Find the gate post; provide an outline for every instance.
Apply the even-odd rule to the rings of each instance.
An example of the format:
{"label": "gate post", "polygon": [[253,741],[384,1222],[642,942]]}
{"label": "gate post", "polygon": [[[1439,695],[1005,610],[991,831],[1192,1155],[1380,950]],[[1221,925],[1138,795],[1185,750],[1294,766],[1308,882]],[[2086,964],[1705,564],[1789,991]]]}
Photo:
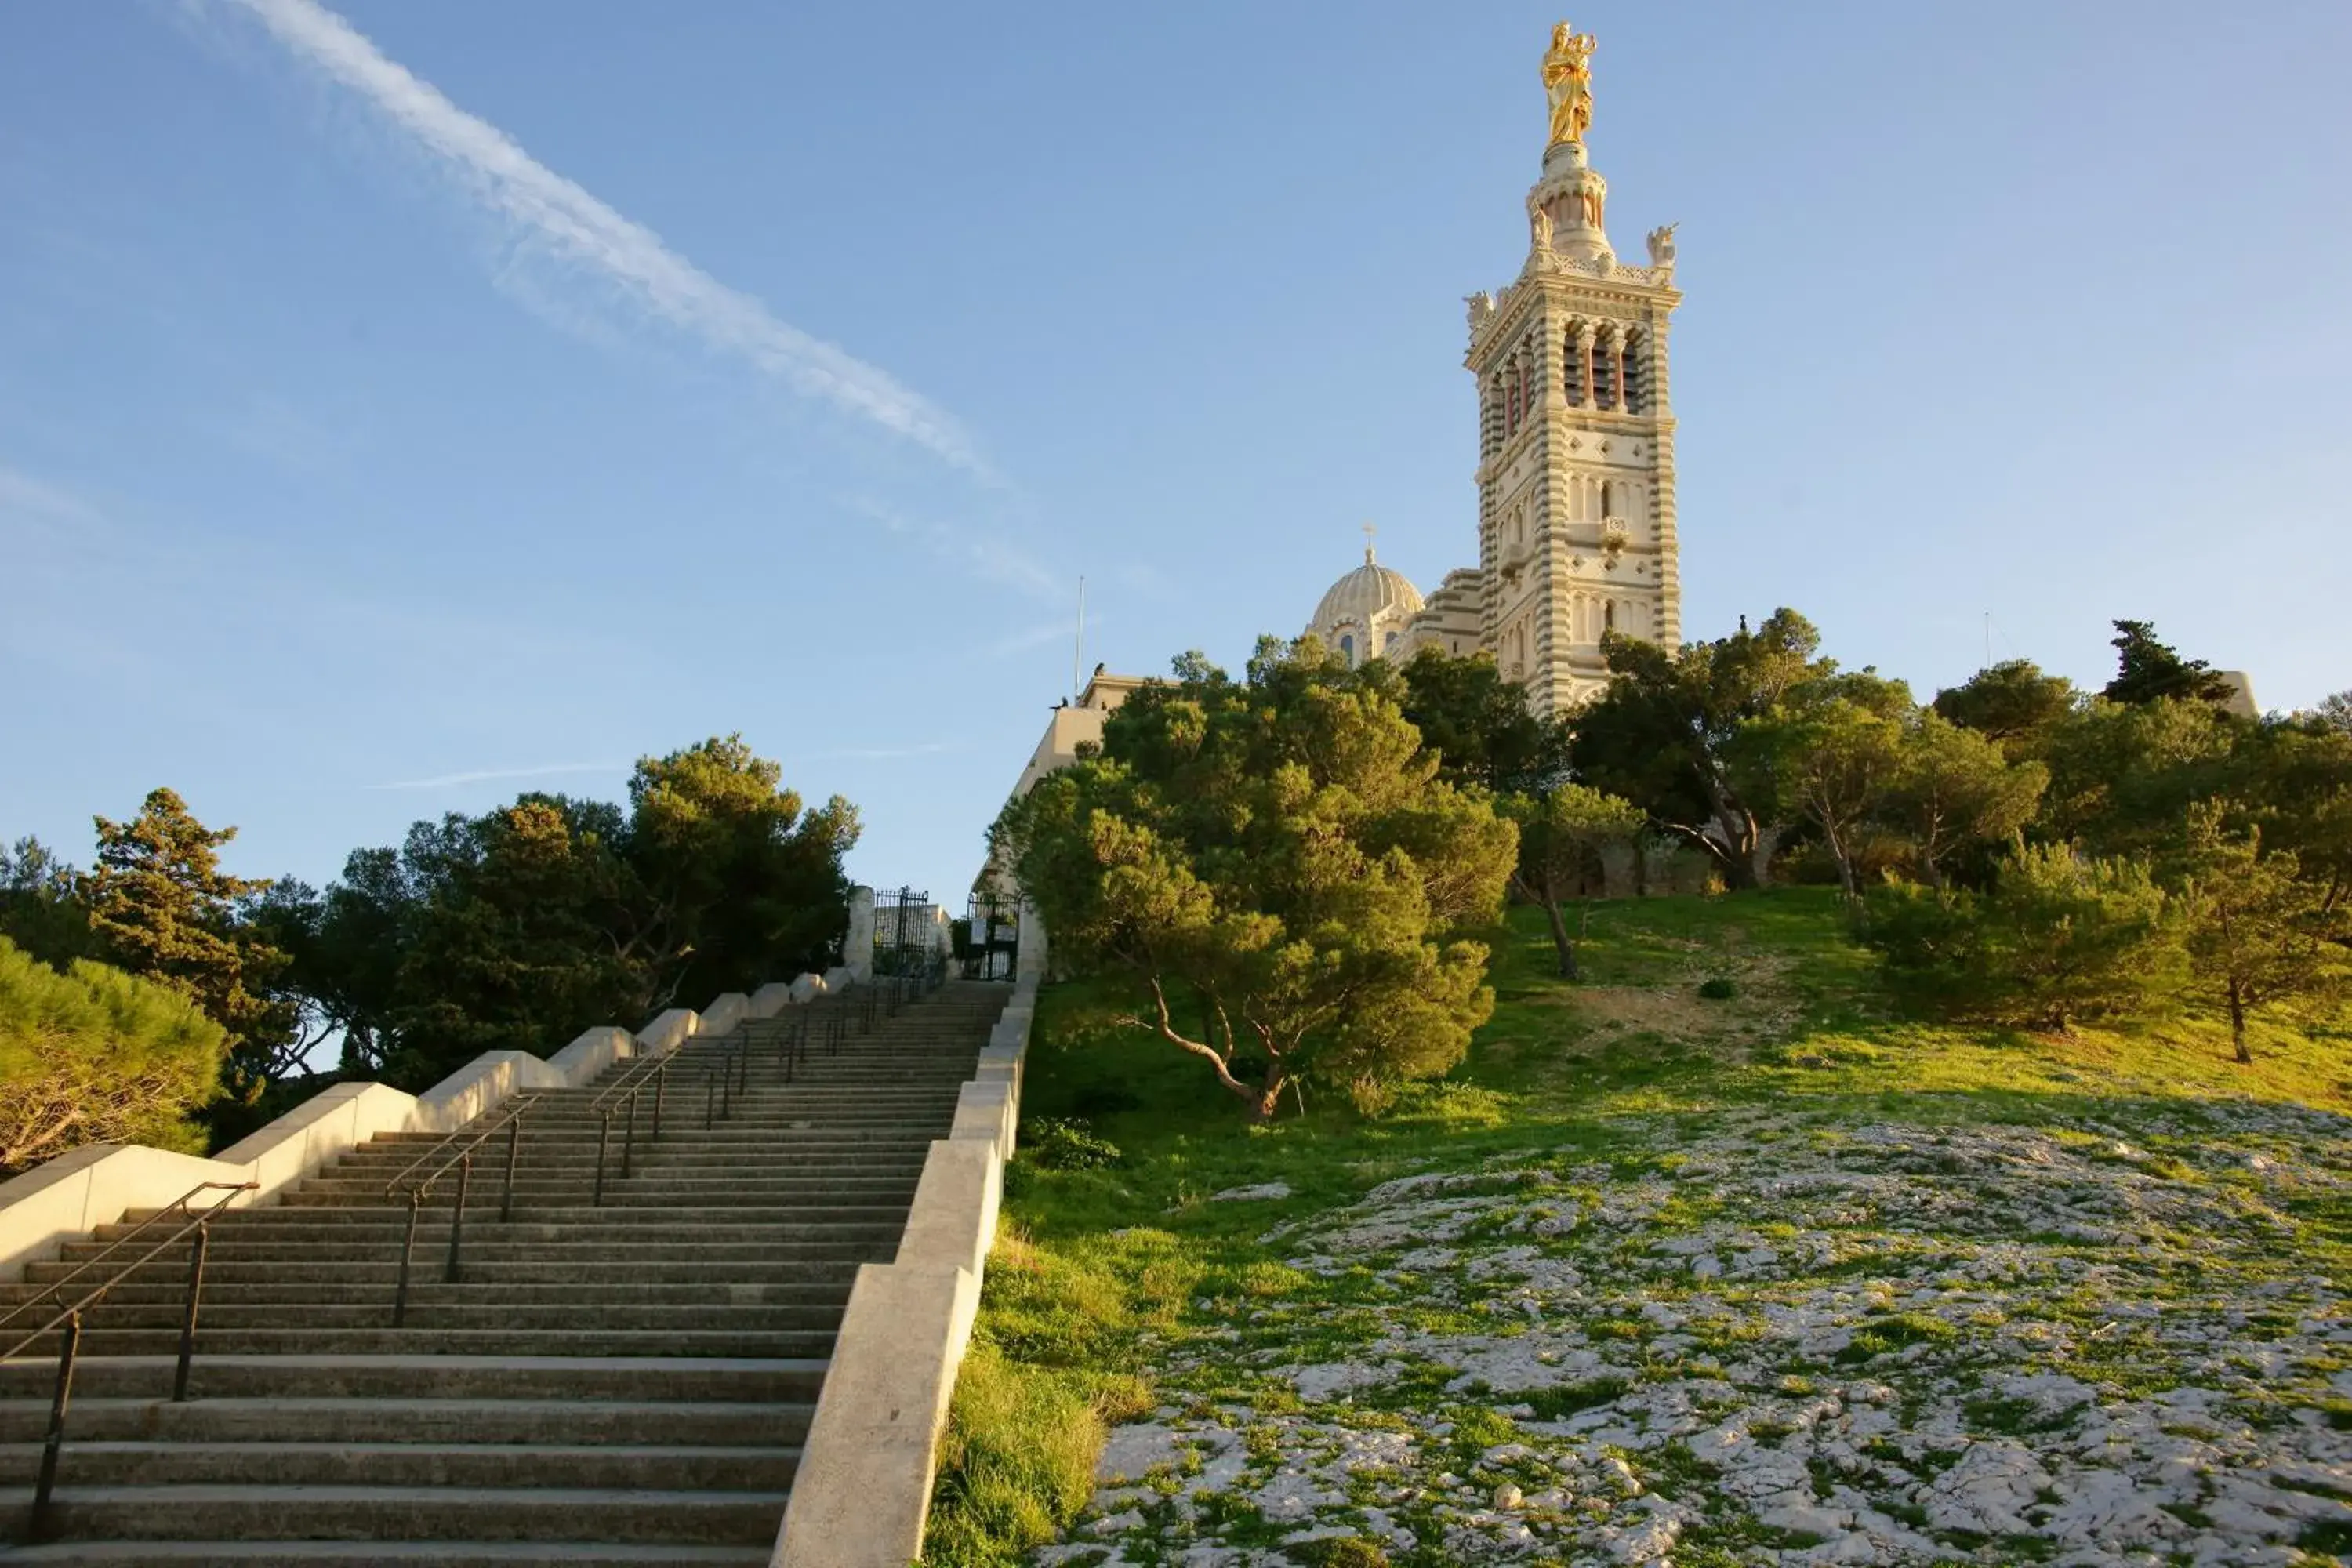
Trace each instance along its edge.
{"label": "gate post", "polygon": [[849,972],[854,984],[863,985],[872,982],[875,950],[875,927],[876,896],[872,887],[857,886],[851,890],[848,931],[845,944],[843,964]]}

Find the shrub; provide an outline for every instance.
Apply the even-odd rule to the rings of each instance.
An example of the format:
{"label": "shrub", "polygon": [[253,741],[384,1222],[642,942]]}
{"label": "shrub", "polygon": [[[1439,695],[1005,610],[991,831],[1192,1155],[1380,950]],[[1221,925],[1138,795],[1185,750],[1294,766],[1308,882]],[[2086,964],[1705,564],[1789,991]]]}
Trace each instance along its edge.
{"label": "shrub", "polygon": [[1714,976],[1701,982],[1696,990],[1700,997],[1711,1000],[1729,1000],[1738,994],[1737,983],[1728,977]]}
{"label": "shrub", "polygon": [[1124,1158],[1118,1145],[1096,1134],[1088,1124],[1079,1119],[1041,1119],[1030,1124],[1023,1138],[1032,1159],[1043,1168],[1056,1170],[1092,1170],[1116,1165]]}
{"label": "shrub", "polygon": [[2142,861],[2084,858],[2065,846],[2020,848],[2000,862],[1991,890],[1983,896],[1892,883],[1871,897],[1861,935],[1882,954],[1884,977],[1899,1003],[1954,1016],[2063,1031],[2075,1020],[2150,1011],[2167,1005],[2180,990],[2185,961],[2175,913]]}

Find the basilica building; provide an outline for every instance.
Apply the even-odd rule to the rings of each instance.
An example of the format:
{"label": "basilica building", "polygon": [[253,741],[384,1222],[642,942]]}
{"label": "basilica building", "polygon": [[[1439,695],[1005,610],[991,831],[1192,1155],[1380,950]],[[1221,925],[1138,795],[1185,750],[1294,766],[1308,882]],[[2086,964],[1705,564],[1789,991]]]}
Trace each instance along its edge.
{"label": "basilica building", "polygon": [[1477,384],[1478,564],[1452,571],[1426,599],[1407,578],[1377,562],[1373,550],[1325,594],[1307,629],[1351,661],[1406,658],[1422,647],[1492,655],[1506,678],[1525,683],[1531,709],[1543,716],[1576,707],[1606,681],[1600,640],[1612,631],[1677,647],[1680,625],[1668,350],[1668,317],[1678,303],[1672,226],[1648,234],[1648,266],[1618,261],[1605,227],[1608,183],[1588,162],[1592,37],[1558,26],[1540,69],[1551,115],[1540,176],[1528,195],[1528,251],[1516,279],[1499,291],[1469,296],[1465,364]]}

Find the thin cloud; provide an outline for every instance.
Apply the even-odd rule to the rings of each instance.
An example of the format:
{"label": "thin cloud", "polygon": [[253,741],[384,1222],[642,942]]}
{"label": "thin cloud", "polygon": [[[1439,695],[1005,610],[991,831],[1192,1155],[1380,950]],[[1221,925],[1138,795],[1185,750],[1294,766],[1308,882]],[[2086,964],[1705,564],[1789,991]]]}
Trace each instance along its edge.
{"label": "thin cloud", "polygon": [[296,56],[365,100],[453,172],[478,202],[546,251],[618,289],[646,313],[782,381],[805,395],[822,398],[920,445],[948,461],[983,478],[993,477],[971,437],[953,416],[875,367],[774,317],[758,300],[720,283],[670,249],[659,237],[533,159],[502,131],[456,105],[437,89],[386,57],[344,19],[311,0],[236,0]]}
{"label": "thin cloud", "polygon": [[981,581],[1012,589],[1034,599],[1051,600],[1076,595],[1075,578],[1066,584],[1022,549],[970,523],[950,524],[910,518],[886,502],[867,494],[843,497],[844,505],[879,524],[887,532],[915,541],[931,554]]}
{"label": "thin cloud", "polygon": [[617,773],[625,771],[630,764],[623,763],[583,763],[543,765],[521,768],[492,769],[457,773],[429,778],[366,785],[369,790],[434,790],[456,787],[478,783],[592,773]]}
{"label": "thin cloud", "polygon": [[0,463],[0,515],[37,518],[58,521],[84,521],[95,517],[93,510],[77,495]]}

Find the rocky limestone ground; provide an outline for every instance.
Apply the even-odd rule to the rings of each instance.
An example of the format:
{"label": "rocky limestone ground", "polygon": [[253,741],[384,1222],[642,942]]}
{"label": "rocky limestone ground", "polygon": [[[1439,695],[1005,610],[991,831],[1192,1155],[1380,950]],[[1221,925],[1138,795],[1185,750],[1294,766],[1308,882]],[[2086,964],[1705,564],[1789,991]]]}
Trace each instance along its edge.
{"label": "rocky limestone ground", "polygon": [[[1112,1434],[1087,1515],[1035,1562],[1063,1564],[1676,1563],[2284,1564],[2352,1561],[2352,1121],[2333,1113],[2245,1102],[2085,1100],[2081,1119],[1942,1125],[1805,1109],[1626,1118],[1604,1157],[1530,1148],[1463,1170],[1428,1167],[1370,1185],[1355,1203],[1271,1225],[1254,1287],[1192,1303],[1202,1323],[1158,1345],[1159,1411]],[[1285,1191],[1260,1185],[1220,1197],[1279,1206]]]}

